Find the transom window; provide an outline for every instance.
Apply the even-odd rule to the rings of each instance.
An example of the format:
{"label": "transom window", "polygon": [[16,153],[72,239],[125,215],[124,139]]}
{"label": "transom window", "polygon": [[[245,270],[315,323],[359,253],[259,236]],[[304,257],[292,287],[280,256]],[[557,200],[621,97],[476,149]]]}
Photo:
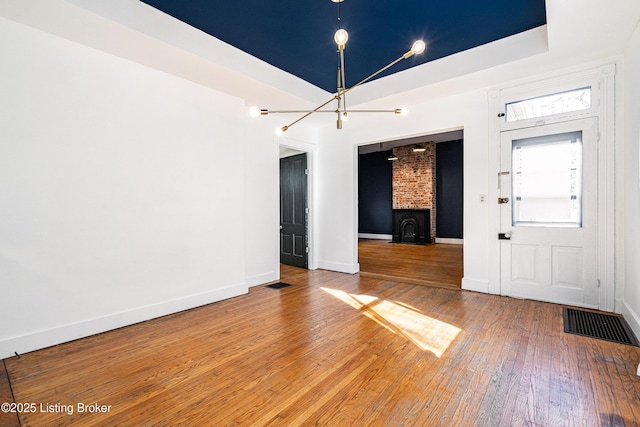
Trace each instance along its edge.
{"label": "transom window", "polygon": [[506,121],[509,122],[538,118],[557,114],[573,112],[589,109],[591,108],[592,100],[591,87],[583,87],[585,88],[576,89],[513,102],[506,104]]}

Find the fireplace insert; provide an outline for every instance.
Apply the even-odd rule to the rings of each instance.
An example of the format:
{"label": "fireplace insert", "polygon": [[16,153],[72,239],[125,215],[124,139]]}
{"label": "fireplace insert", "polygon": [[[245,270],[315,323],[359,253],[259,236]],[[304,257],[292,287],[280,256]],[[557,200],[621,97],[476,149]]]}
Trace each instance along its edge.
{"label": "fireplace insert", "polygon": [[393,209],[393,233],[392,242],[396,243],[419,244],[427,244],[431,243],[430,223],[430,209]]}

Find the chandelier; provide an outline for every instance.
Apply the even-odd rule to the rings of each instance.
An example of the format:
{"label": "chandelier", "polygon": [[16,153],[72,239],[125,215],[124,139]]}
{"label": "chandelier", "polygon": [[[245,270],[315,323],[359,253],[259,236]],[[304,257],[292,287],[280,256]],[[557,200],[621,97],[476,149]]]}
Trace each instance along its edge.
{"label": "chandelier", "polygon": [[[332,113],[337,114],[337,120],[336,125],[337,129],[342,129],[343,121],[347,119],[349,113],[392,113],[397,115],[406,114],[406,110],[401,108],[386,110],[355,110],[347,109],[346,94],[357,87],[365,83],[386,70],[390,68],[399,62],[416,54],[421,54],[425,49],[426,45],[423,40],[418,40],[413,43],[412,48],[398,58],[354,85],[346,89],[344,50],[349,37],[347,31],[340,26],[340,3],[345,0],[330,0],[338,5],[338,29],[334,36],[334,40],[337,45],[337,51],[339,59],[337,78],[337,89],[335,95],[331,98],[317,107],[311,110],[273,110],[253,108],[251,112],[252,116],[264,116],[270,114],[285,114],[292,113],[303,114],[299,118],[289,124],[277,129],[277,133],[280,134],[286,131],[292,126],[315,113]],[[335,109],[324,109],[330,104],[335,101]]]}

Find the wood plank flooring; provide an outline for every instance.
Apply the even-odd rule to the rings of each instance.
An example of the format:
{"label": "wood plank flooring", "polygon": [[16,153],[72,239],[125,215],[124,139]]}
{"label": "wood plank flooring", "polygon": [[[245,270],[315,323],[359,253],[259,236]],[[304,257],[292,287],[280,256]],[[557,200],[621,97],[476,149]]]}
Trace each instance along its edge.
{"label": "wood plank flooring", "polygon": [[[87,425],[124,426],[178,425],[261,426],[323,425],[340,426],[637,426],[640,419],[640,378],[635,375],[640,356],[639,348],[562,333],[562,306],[463,291],[408,284],[319,270],[311,271],[282,266],[281,280],[293,286],[279,290],[256,286],[246,295],[209,305],[5,360],[16,402],[69,406],[73,414],[53,410],[19,414],[23,426]],[[78,412],[78,403],[106,405],[108,412]]]}
{"label": "wood plank flooring", "polygon": [[[0,365],[0,404],[7,403],[14,403],[8,376],[5,367],[4,360]],[[19,425],[18,417],[17,413],[5,412],[0,409],[0,427],[13,427]]]}
{"label": "wood plank flooring", "polygon": [[441,244],[421,245],[399,244],[391,243],[387,240],[365,239],[359,239],[358,249],[359,253],[360,274],[364,276],[397,281],[456,289],[461,289],[461,283],[463,275],[463,246],[454,244]]}

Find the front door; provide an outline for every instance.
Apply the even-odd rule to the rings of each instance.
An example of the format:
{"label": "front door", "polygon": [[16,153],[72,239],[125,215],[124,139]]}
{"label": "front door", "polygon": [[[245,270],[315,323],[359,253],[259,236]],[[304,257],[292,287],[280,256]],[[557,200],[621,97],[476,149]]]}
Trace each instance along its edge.
{"label": "front door", "polygon": [[501,171],[499,175],[501,232],[498,237],[501,241],[501,294],[510,296],[594,308],[598,308],[598,289],[596,241],[597,235],[597,118],[590,118],[537,127],[501,132]]}
{"label": "front door", "polygon": [[280,263],[304,268],[308,268],[308,256],[307,221],[308,217],[307,200],[307,159],[305,153],[280,159]]}

